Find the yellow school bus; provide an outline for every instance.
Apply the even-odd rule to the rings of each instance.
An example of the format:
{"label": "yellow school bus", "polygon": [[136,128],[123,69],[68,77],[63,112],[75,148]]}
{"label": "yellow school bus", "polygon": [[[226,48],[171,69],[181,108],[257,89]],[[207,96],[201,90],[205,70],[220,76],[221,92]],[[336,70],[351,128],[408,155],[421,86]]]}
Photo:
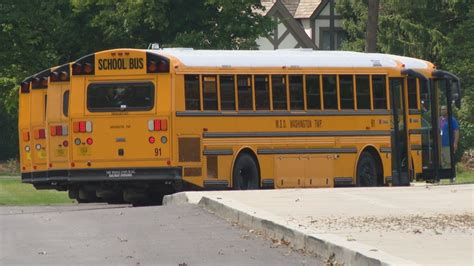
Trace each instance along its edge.
{"label": "yellow school bus", "polygon": [[[454,75],[436,70],[431,63],[419,59],[380,54],[299,50],[255,51],[223,51],[179,49],[149,50],[118,49],[99,52],[84,57],[71,64],[71,74],[70,132],[69,139],[70,147],[68,189],[78,191],[84,200],[99,195],[116,195],[122,193],[126,201],[133,201],[142,197],[157,196],[183,189],[240,189],[357,186],[408,185],[411,178],[425,170],[420,163],[420,154],[415,148],[426,148],[437,154],[436,129],[438,99],[450,95],[450,86],[437,98],[432,98],[431,126],[426,130],[434,141],[426,147],[421,137],[408,131],[421,128],[420,113],[410,113],[409,97],[416,98],[416,109],[420,110],[420,83],[426,82],[426,90],[431,91],[436,80],[451,84]],[[435,172],[426,172],[425,177],[432,176]]]}
{"label": "yellow school bus", "polygon": [[69,108],[70,68],[70,64],[65,64],[51,69],[49,79],[49,85],[47,90],[48,104],[46,108],[47,147],[48,181],[51,186],[58,189],[62,189],[67,181],[69,162],[69,127],[68,114]]}
{"label": "yellow school bus", "polygon": [[29,77],[22,81],[20,85],[19,96],[18,119],[19,152],[20,162],[20,166],[21,176],[22,182],[31,182],[31,142],[30,119],[30,99],[31,83],[32,77]]}
{"label": "yellow school bus", "polygon": [[47,182],[47,143],[46,120],[47,90],[49,81],[48,81],[50,69],[47,69],[37,74],[32,78],[30,96],[30,130],[31,134],[32,168],[31,176],[35,186],[39,188],[42,184]]}

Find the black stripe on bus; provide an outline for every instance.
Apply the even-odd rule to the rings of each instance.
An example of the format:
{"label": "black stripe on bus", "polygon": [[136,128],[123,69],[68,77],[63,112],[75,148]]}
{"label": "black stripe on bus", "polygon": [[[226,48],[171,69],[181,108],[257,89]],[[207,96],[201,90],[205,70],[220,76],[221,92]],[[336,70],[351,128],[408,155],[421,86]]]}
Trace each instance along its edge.
{"label": "black stripe on bus", "polygon": [[416,145],[411,145],[411,150],[420,151],[422,150],[422,145],[420,145],[414,144]]}
{"label": "black stripe on bus", "polygon": [[322,111],[297,112],[275,111],[274,112],[268,111],[239,111],[241,112],[229,111],[225,112],[219,111],[192,111],[176,112],[176,117],[203,117],[226,116],[237,117],[260,116],[355,116],[378,115],[390,115],[392,111],[386,110],[372,110],[374,111],[366,110],[344,110],[340,111],[334,110],[326,110]]}
{"label": "black stripe on bus", "polygon": [[224,149],[222,150],[205,150],[203,151],[203,155],[233,155],[233,151],[230,149]]}
{"label": "black stripe on bus", "polygon": [[257,152],[259,154],[323,154],[332,153],[330,154],[339,153],[357,153],[357,148],[353,147],[349,148],[304,148],[282,149],[258,149]]}
{"label": "black stripe on bus", "polygon": [[414,109],[410,109],[409,112],[410,115],[417,115],[421,114],[421,110]]}
{"label": "black stripe on bus", "polygon": [[391,147],[382,147],[379,149],[381,153],[391,153]]}
{"label": "black stripe on bus", "polygon": [[297,132],[203,132],[203,138],[235,138],[258,137],[310,137],[333,136],[390,136],[390,131],[375,130],[371,131],[367,130],[360,131],[331,131]]}
{"label": "black stripe on bus", "polygon": [[414,135],[418,134],[422,134],[424,130],[425,131],[429,130],[427,129],[423,129],[419,128],[421,129],[409,129],[409,134],[416,134]]}
{"label": "black stripe on bus", "polygon": [[228,181],[226,180],[204,180],[203,184],[204,188],[209,189],[224,189],[228,188]]}

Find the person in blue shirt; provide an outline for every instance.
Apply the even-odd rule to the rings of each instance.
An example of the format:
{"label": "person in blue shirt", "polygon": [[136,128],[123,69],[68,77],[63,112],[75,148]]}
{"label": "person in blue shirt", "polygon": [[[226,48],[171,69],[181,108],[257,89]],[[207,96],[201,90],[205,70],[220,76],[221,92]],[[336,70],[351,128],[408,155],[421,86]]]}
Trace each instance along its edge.
{"label": "person in blue shirt", "polygon": [[450,145],[450,135],[453,140],[453,145],[454,151],[455,153],[458,147],[459,135],[459,124],[457,120],[453,117],[451,119],[453,133],[452,137],[449,131],[449,127],[447,115],[447,106],[441,106],[440,111],[441,116],[440,119],[440,125],[441,145],[442,143],[441,152],[441,164],[442,168],[451,168]]}

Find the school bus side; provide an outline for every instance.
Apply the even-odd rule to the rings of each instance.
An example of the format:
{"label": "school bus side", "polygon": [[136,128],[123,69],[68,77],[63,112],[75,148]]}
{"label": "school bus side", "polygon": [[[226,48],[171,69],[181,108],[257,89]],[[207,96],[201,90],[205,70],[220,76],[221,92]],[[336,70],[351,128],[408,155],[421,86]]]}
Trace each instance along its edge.
{"label": "school bus side", "polygon": [[31,173],[32,169],[31,160],[31,142],[30,119],[30,102],[31,80],[31,76],[23,81],[20,85],[19,98],[19,103],[18,126],[19,146],[20,162],[21,176],[22,182],[31,182]]}

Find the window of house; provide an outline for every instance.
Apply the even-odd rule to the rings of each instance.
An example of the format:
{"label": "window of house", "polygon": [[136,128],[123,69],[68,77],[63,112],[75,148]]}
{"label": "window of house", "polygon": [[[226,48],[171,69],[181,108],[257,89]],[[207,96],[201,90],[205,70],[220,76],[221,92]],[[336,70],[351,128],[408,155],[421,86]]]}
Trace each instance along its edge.
{"label": "window of house", "polygon": [[200,101],[199,80],[199,75],[185,75],[185,109],[188,110],[200,110]]}
{"label": "window of house", "polygon": [[276,110],[287,110],[286,86],[286,80],[284,75],[272,75],[272,83],[273,109]]}
{"label": "window of house", "polygon": [[306,87],[307,109],[309,110],[317,110],[321,109],[320,87],[320,75],[307,75],[305,76],[306,80]]}
{"label": "window of house", "polygon": [[303,91],[303,76],[301,75],[289,75],[289,79],[290,101],[290,109],[293,110],[303,110],[304,108]]}
{"label": "window of house", "polygon": [[270,101],[269,94],[269,79],[268,75],[255,75],[254,78],[254,82],[255,82],[254,86],[255,90],[256,106],[256,110],[269,110],[270,106],[269,101]]}
{"label": "window of house", "polygon": [[219,77],[220,81],[220,88],[221,106],[221,110],[235,110],[235,87],[234,76],[232,75],[222,75]]}
{"label": "window of house", "polygon": [[354,87],[353,80],[353,76],[351,75],[341,75],[339,76],[340,88],[340,99],[341,109],[354,109],[354,95],[353,91]]}
{"label": "window of house", "polygon": [[252,95],[251,76],[249,75],[238,75],[237,77],[238,93],[238,100],[239,110],[251,110],[253,109],[252,104],[253,106],[252,99]]}
{"label": "window of house", "polygon": [[369,109],[371,108],[370,99],[370,85],[369,76],[367,75],[356,75],[356,84],[357,104],[357,109]]}
{"label": "window of house", "polygon": [[324,105],[324,109],[338,109],[337,94],[337,90],[336,75],[323,75],[323,91]]}
{"label": "window of house", "polygon": [[320,28],[320,44],[319,48],[322,50],[340,50],[342,42],[346,39],[346,35],[345,31],[341,28],[335,28],[334,31],[334,45],[335,45],[334,49],[331,49],[330,43],[330,39],[331,35],[330,32],[330,28]]}
{"label": "window of house", "polygon": [[386,76],[384,75],[373,75],[372,78],[373,98],[373,103],[374,109],[387,109],[387,105],[386,84]]}

